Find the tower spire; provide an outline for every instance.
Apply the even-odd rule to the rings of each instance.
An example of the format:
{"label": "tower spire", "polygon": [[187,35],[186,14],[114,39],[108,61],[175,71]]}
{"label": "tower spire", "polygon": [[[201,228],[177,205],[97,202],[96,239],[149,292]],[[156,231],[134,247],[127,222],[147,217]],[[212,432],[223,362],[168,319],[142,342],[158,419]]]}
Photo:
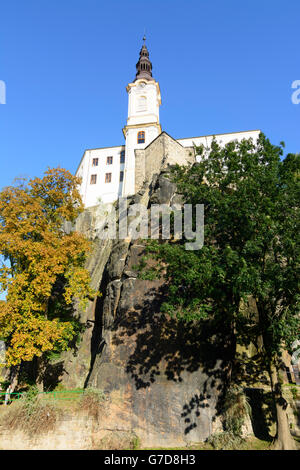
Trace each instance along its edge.
{"label": "tower spire", "polygon": [[154,80],[152,77],[152,64],[149,58],[149,53],[146,44],[146,37],[144,33],[143,39],[143,43],[142,47],[140,51],[140,55],[138,63],[136,65],[137,72],[136,75],[135,80],[143,78],[147,80]]}

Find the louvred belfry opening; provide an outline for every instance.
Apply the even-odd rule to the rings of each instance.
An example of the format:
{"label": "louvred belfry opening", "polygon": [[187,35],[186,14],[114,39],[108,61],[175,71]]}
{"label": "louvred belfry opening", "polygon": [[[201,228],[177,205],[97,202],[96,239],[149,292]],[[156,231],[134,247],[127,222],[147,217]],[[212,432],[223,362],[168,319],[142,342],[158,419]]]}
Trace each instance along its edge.
{"label": "louvred belfry opening", "polygon": [[145,43],[146,40],[145,35],[143,39],[144,43],[140,51],[140,55],[138,63],[136,65],[137,72],[134,82],[138,79],[154,80],[152,77],[152,64],[149,58],[149,53],[147,47]]}

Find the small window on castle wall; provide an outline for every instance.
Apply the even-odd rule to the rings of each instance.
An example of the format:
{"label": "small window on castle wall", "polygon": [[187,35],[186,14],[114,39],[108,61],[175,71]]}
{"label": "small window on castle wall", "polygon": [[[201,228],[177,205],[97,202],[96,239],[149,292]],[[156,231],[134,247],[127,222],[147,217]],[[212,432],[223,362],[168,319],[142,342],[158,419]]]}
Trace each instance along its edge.
{"label": "small window on castle wall", "polygon": [[97,176],[98,175],[95,174],[91,175],[90,185],[91,184],[96,184],[97,180]]}
{"label": "small window on castle wall", "polygon": [[112,156],[108,156],[107,159],[107,164],[109,165],[113,163],[113,157]]}
{"label": "small window on castle wall", "polygon": [[137,138],[137,142],[138,144],[145,143],[145,132],[143,131],[139,131],[141,132],[138,132]]}
{"label": "small window on castle wall", "polygon": [[105,183],[111,183],[112,175],[112,173],[106,173],[105,176]]}
{"label": "small window on castle wall", "polygon": [[122,171],[120,171],[120,182],[123,182],[124,176],[124,172]]}
{"label": "small window on castle wall", "polygon": [[92,162],[92,166],[98,166],[98,160],[100,159],[96,158],[93,158]]}
{"label": "small window on castle wall", "polygon": [[122,150],[120,154],[120,161],[121,165],[123,163],[125,163],[125,150]]}

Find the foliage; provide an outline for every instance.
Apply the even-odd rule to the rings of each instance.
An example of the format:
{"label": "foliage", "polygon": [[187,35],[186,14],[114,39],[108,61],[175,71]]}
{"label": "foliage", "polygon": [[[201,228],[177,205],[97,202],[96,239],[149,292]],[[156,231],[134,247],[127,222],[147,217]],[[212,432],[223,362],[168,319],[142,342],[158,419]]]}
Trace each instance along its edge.
{"label": "foliage", "polygon": [[215,433],[210,436],[206,443],[210,444],[215,450],[235,450],[239,449],[244,441],[241,437],[236,435],[230,431],[223,431],[225,432]]}
{"label": "foliage", "polygon": [[52,404],[44,403],[38,393],[38,390],[36,386],[31,386],[26,393],[24,393],[22,398],[16,401],[8,407],[7,411],[1,416],[0,424],[5,425],[8,429],[17,430],[21,430],[32,436],[47,432],[54,429],[57,422],[60,416],[60,411]]}
{"label": "foliage", "polygon": [[300,396],[300,390],[295,386],[291,386],[290,389],[291,395],[292,393],[293,400],[297,400]]}
{"label": "foliage", "polygon": [[97,446],[98,450],[102,449],[109,450],[138,450],[140,447],[140,439],[134,432],[130,431],[113,431],[109,433],[101,439]]}
{"label": "foliage", "polygon": [[87,388],[81,398],[80,403],[80,409],[86,412],[90,416],[97,420],[99,419],[100,413],[104,411],[103,403],[106,399],[106,396],[102,390],[91,388]]}
{"label": "foliage", "polygon": [[244,424],[247,417],[251,415],[251,409],[249,401],[242,388],[236,385],[231,384],[226,393],[223,412],[224,422],[224,432],[214,433],[207,441],[215,450],[222,450],[239,449],[245,441],[243,437],[242,427]]}
{"label": "foliage", "polygon": [[[209,154],[199,163],[191,167],[175,167],[173,178],[185,202],[195,205],[203,202],[205,209],[205,236],[203,249],[196,251],[185,251],[185,239],[174,243],[151,241],[146,250],[163,264],[168,285],[168,302],[164,305],[167,311],[185,315],[186,310],[196,319],[218,314],[224,322],[233,326],[239,338],[248,342],[259,335],[263,334],[266,353],[269,358],[279,355],[283,346],[288,348],[299,335],[300,322],[299,318],[300,228],[299,202],[300,198],[300,155],[289,155],[281,162],[282,148],[272,145],[262,133],[256,145],[250,140],[230,142],[223,149],[214,140]],[[259,321],[241,311],[242,302],[247,303],[249,296],[253,296],[258,307]],[[201,147],[196,150],[203,156],[205,149]]]}
{"label": "foliage", "polygon": [[242,388],[236,385],[231,385],[227,391],[225,399],[224,406],[225,430],[229,432],[238,437],[242,437],[242,427],[244,424],[247,417],[251,415],[251,408],[247,397]]}
{"label": "foliage", "polygon": [[43,177],[20,182],[16,185],[4,188],[0,194],[0,253],[6,261],[0,268],[0,286],[2,291],[7,290],[6,302],[0,304],[0,320],[1,336],[5,338],[7,348],[6,357],[8,366],[19,364],[23,361],[29,361],[51,351],[57,352],[67,349],[70,342],[77,332],[76,323],[72,317],[74,299],[83,307],[87,298],[95,294],[90,287],[90,277],[84,266],[90,245],[83,235],[76,232],[66,233],[63,229],[63,222],[73,222],[83,209],[82,203],[77,188],[79,180],[64,169],[57,168],[48,170]]}
{"label": "foliage", "polygon": [[23,394],[24,410],[25,410],[28,417],[32,415],[36,407],[38,400],[38,396],[39,392],[37,386],[33,385],[28,388],[28,390]]}
{"label": "foliage", "polygon": [[141,445],[141,441],[139,437],[135,435],[133,435],[131,439],[130,446],[130,450],[137,450],[139,449]]}
{"label": "foliage", "polygon": [[[258,338],[264,338],[259,353],[266,369],[272,373],[280,368],[282,350],[290,348],[292,343],[299,337],[300,325],[299,307],[300,253],[300,155],[289,154],[283,161],[283,145],[275,146],[261,133],[257,142],[249,140],[231,142],[221,148],[214,139],[210,149],[200,147],[195,150],[202,157],[200,162],[189,167],[176,167],[173,172],[173,179],[186,204],[204,204],[205,216],[204,247],[197,251],[185,251],[185,240],[160,243],[152,240],[147,247],[147,254],[159,261],[157,276],[164,275],[168,289],[168,298],[163,308],[169,313],[190,320],[200,321],[210,316],[232,332],[232,343],[237,342],[246,346],[259,343]],[[278,405],[284,410],[279,380],[272,374],[272,380]],[[254,313],[240,307],[247,304],[250,297],[254,299],[257,309]]]}

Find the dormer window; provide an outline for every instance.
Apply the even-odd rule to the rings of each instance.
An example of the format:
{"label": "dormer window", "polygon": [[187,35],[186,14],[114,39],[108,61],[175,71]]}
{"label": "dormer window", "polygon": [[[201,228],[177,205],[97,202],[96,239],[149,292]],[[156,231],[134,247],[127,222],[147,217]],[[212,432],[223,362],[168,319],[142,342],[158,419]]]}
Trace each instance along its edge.
{"label": "dormer window", "polygon": [[137,139],[137,143],[140,144],[145,143],[145,133],[144,131],[140,131],[139,133],[138,131]]}

